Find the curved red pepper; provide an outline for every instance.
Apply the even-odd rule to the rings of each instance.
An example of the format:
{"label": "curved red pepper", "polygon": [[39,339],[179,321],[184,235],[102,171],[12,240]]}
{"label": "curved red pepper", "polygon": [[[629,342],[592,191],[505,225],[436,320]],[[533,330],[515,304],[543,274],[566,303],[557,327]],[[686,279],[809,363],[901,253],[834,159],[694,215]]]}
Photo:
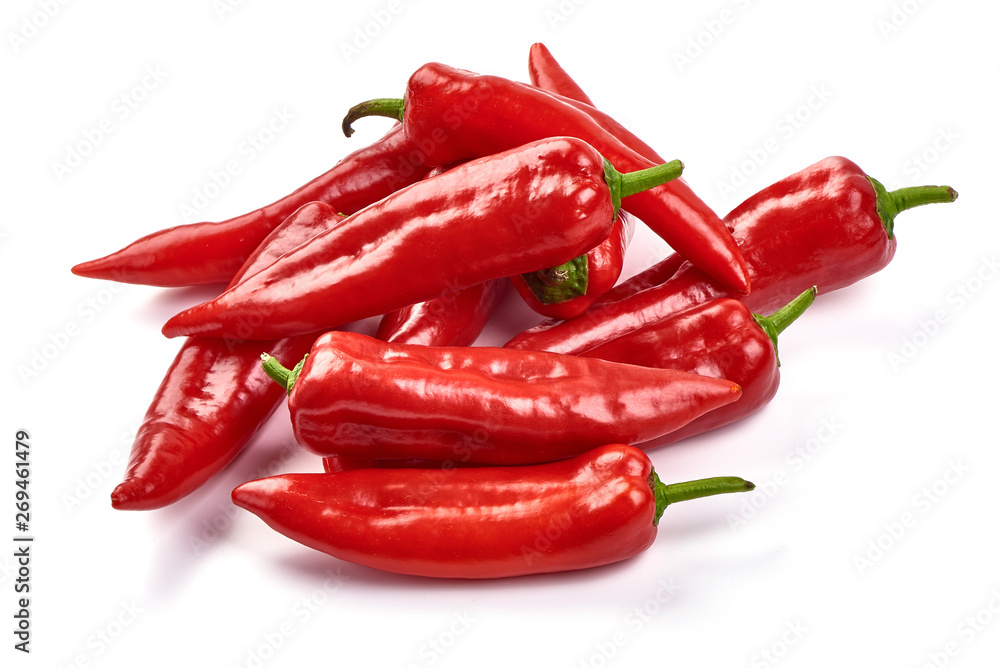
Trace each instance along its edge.
{"label": "curved red pepper", "polygon": [[546,90],[568,98],[574,106],[588,114],[606,130],[631,149],[654,163],[664,162],[657,152],[637,136],[610,116],[596,107],[589,97],[561,66],[542,43],[534,43],[529,51],[529,76],[532,84]]}
{"label": "curved red pepper", "polygon": [[304,361],[290,373],[271,357],[265,360],[265,370],[289,389],[289,409],[296,440],[313,453],[365,459],[401,459],[414,458],[505,464],[536,463],[570,457],[599,444],[611,442],[641,443],[669,433],[702,414],[739,399],[741,389],[732,382],[665,369],[656,369],[553,354],[480,347],[428,347],[385,343],[360,334],[333,331],[320,336]]}
{"label": "curved red pepper", "polygon": [[[550,299],[541,299],[532,291],[524,277],[512,277],[512,281],[524,301],[535,311],[550,318],[567,319],[581,315],[597,299],[613,288],[621,274],[625,252],[630,241],[635,223],[631,216],[623,211],[620,223],[610,237],[587,253],[586,293],[565,301],[554,302]],[[655,151],[635,135],[608,115],[595,108],[590,98],[558,63],[543,44],[535,43],[529,51],[529,74],[532,84],[546,90],[566,97],[568,102],[587,113],[602,127],[640,155],[658,163],[663,161]]]}
{"label": "curved red pepper", "polygon": [[[748,295],[740,295],[719,284],[687,261],[676,268],[678,259],[673,257],[622,284],[622,290],[605,295],[583,315],[568,321],[547,321],[512,338],[504,347],[578,354],[658,320],[713,298],[736,297],[754,312],[768,312],[779,307],[810,286],[816,286],[821,294],[850,285],[888,265],[896,249],[892,223],[897,213],[922,204],[954,201],[958,194],[949,187],[904,188],[890,193],[852,162],[842,157],[829,157],[766,188],[736,207],[725,219],[743,250],[755,289]],[[661,275],[671,275],[667,281],[655,283]]]}
{"label": "curved red pepper", "polygon": [[[280,404],[285,394],[259,370],[259,358],[262,342],[220,338],[192,337],[185,341],[159,387],[137,433],[123,480],[111,493],[112,507],[121,510],[147,510],[166,506],[193,492],[224,468],[243,449]],[[342,217],[326,204],[314,202],[300,208],[266,238],[233,279],[233,285],[269,265],[278,257],[340,221]],[[292,357],[305,355],[316,337],[304,335],[265,343]]]}
{"label": "curved red pepper", "polygon": [[[618,169],[628,171],[645,169],[655,164],[624,145],[590,116],[563,98],[529,85],[494,76],[480,75],[431,62],[421,67],[409,78],[404,100],[374,100],[352,107],[343,123],[345,133],[350,135],[352,121],[367,115],[386,115],[402,120],[405,133],[423,150],[428,164],[443,164],[462,159],[493,154],[526,143],[553,136],[573,136],[589,142]],[[686,258],[738,292],[750,291],[750,279],[739,248],[716,214],[680,179],[670,184],[628,197],[626,207]]]}
{"label": "curved red pepper", "polygon": [[530,82],[536,86],[596,108],[594,102],[569,74],[562,68],[545,45],[541,43],[534,43],[529,50],[528,68]]}
{"label": "curved red pepper", "polygon": [[471,161],[394,193],[286,255],[273,265],[210,301],[174,316],[163,328],[164,335],[229,335],[241,328],[249,330],[247,338],[270,338],[327,329],[494,279],[561,264],[586,252],[609,235],[616,216],[616,202],[610,184],[628,193],[632,187],[647,187],[678,175],[680,163],[671,163],[638,173],[618,175],[594,148],[579,140],[563,137],[542,140],[499,154]]}
{"label": "curved red pepper", "polygon": [[[635,227],[635,218],[623,210],[620,210],[611,234],[602,242],[586,253],[586,285],[584,294],[579,294],[563,301],[550,302],[541,300],[535,293],[524,275],[511,275],[510,280],[519,294],[531,309],[542,315],[553,318],[566,319],[582,314],[595,301],[613,287],[620,277],[627,248]],[[538,274],[544,274],[550,270],[535,272],[526,276],[537,280]],[[562,287],[557,284],[556,289]]]}
{"label": "curved red pepper", "polygon": [[816,293],[815,288],[810,288],[770,316],[754,315],[741,301],[729,298],[716,299],[693,307],[612,340],[585,352],[583,356],[630,364],[679,370],[710,377],[730,380],[740,385],[742,392],[740,400],[709,412],[650,444],[651,448],[658,447],[718,428],[749,416],[764,407],[776,394],[780,380],[777,346],[777,336],[811,304]]}
{"label": "curved red pepper", "polygon": [[176,226],[150,234],[107,256],[73,266],[72,271],[79,276],[166,287],[229,282],[251,254],[269,233],[302,206],[313,201],[329,203],[341,213],[351,214],[405,186],[420,180],[431,170],[420,161],[420,152],[408,141],[400,126],[396,126],[377,142],[348,155],[327,172],[290,194],[267,206],[222,222],[205,222]]}
{"label": "curved red pepper", "polygon": [[388,342],[434,346],[470,346],[479,336],[505,292],[508,282],[504,279],[494,279],[474,286],[443,295],[435,299],[402,308],[385,315],[380,321],[375,337]]}
{"label": "curved red pepper", "polygon": [[[762,409],[776,394],[780,379],[776,337],[814,301],[815,289],[810,289],[770,316],[753,315],[739,300],[724,298],[710,301],[671,316],[585,352],[583,356],[621,363],[683,371],[709,377],[729,380],[741,386],[741,396],[739,400],[708,412],[669,434],[639,446],[646,450],[665,445],[736,422]],[[416,459],[404,460],[366,459],[329,456],[324,458],[324,470],[331,472],[361,468],[442,468],[441,461]],[[468,462],[444,462],[444,467],[467,466]]]}
{"label": "curved red pepper", "polygon": [[337,473],[287,474],[245,483],[232,491],[233,503],[258,515],[270,527],[295,541],[343,560],[393,573],[444,578],[497,578],[589,568],[625,560],[646,550],[656,537],[658,521],[667,504],[717,494],[753,490],[753,484],[739,478],[716,478],[669,485],[661,483],[645,453],[627,445],[605,445],[565,461],[526,467],[492,467],[430,471],[415,469],[366,469]]}

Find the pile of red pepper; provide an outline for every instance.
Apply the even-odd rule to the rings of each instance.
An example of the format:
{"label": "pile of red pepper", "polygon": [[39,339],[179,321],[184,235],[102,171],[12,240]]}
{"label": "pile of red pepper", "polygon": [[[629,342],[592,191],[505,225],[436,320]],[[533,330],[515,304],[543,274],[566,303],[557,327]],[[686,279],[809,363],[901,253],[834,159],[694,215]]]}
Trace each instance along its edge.
{"label": "pile of red pepper", "polygon": [[[643,451],[739,420],[764,407],[779,387],[777,337],[819,294],[852,284],[884,267],[895,253],[894,217],[907,208],[958,197],[949,187],[906,188],[889,192],[845,158],[829,157],[756,193],[721,220],[680,178],[681,163],[667,160],[595,106],[542,44],[534,44],[528,57],[531,85],[429,63],[410,76],[403,98],[370,100],[348,110],[343,132],[364,116],[388,116],[399,121],[378,141],[343,158],[331,170],[274,204],[224,222],[183,225],[151,234],[114,253],[72,268],[80,276],[159,286],[229,283],[217,298],[173,316],[163,327],[164,335],[187,337],[157,392],[136,437],[124,479],[111,494],[115,509],[152,509],[171,504],[201,486],[238,455],[287,395],[294,435],[301,446],[323,458],[324,473],[280,475],[241,484],[231,498],[286,536],[336,557],[394,572],[440,577],[487,578],[592,567],[629,558],[650,546],[663,508],[676,501],[754,488],[732,476],[663,485]],[[499,347],[473,346],[510,284],[546,320]],[[644,224],[668,243],[675,254],[620,283],[624,254],[637,224]],[[383,317],[374,337],[341,330],[341,326],[372,316]]]}

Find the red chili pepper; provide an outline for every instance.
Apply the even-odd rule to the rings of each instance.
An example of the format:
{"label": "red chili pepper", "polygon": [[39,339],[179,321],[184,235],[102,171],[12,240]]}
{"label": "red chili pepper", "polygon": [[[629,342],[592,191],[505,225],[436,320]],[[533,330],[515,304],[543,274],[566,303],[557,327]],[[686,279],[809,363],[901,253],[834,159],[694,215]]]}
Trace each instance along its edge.
{"label": "red chili pepper", "polygon": [[401,459],[385,459],[346,457],[335,455],[327,455],[322,458],[324,471],[328,473],[334,473],[349,470],[355,470],[363,468],[409,468],[445,470],[458,467],[467,468],[483,467],[490,465],[473,462],[459,462],[417,458]]}
{"label": "red chili pepper", "polygon": [[[149,510],[169,505],[199,488],[235,458],[284,399],[284,394],[259,370],[260,341],[242,341],[230,338],[191,337],[185,341],[159,387],[136,435],[123,481],[111,492],[112,506],[120,510]],[[278,257],[338,222],[342,218],[328,205],[314,201],[300,208],[264,240],[233,279],[233,285],[271,264]],[[307,353],[316,337],[311,334],[269,342],[280,354],[297,357]]]}
{"label": "red chili pepper", "polygon": [[736,477],[712,478],[664,486],[644,452],[626,445],[606,445],[564,461],[525,467],[491,467],[434,471],[414,469],[367,469],[337,473],[287,474],[244,483],[232,492],[233,503],[256,514],[273,529],[299,543],[346,561],[394,573],[443,578],[496,578],[590,568],[628,559],[646,550],[656,537],[657,525],[667,504],[718,494],[753,490],[753,484]]}
{"label": "red chili pepper", "polygon": [[541,43],[535,43],[530,47],[528,64],[529,80],[533,85],[596,108],[596,104],[578,84],[559,64],[545,45]]}
{"label": "red chili pepper", "polygon": [[[723,286],[686,261],[673,271],[678,259],[672,257],[629,280],[597,302],[582,316],[566,321],[547,321],[514,337],[504,347],[578,354],[704,301],[722,297],[736,297],[754,312],[767,312],[779,307],[807,287],[814,284],[821,294],[850,285],[888,265],[896,249],[892,223],[898,213],[923,204],[954,201],[958,194],[948,186],[923,186],[887,192],[878,182],[865,175],[856,164],[842,157],[831,156],[760,191],[735,208],[726,219],[744,253],[755,289],[748,295],[740,295]],[[656,276],[671,275],[668,280],[656,284]],[[635,290],[653,282],[650,288]]]}
{"label": "red chili pepper", "polygon": [[167,287],[229,282],[254,250],[270,232],[303,205],[313,201],[329,203],[341,213],[351,214],[403,187],[422,179],[431,168],[422,163],[420,153],[407,139],[400,126],[395,126],[380,140],[347,156],[327,172],[289,195],[261,209],[218,223],[205,222],[176,226],[150,234],[107,256],[73,266],[72,273],[85,277]]}
{"label": "red chili pepper", "polygon": [[[316,335],[304,335],[268,342],[199,337],[187,338],[160,386],[136,436],[124,480],[112,493],[112,506],[120,510],[149,510],[169,505],[202,486],[228,464],[245,447],[287,395],[261,372],[259,355],[262,344],[281,356],[295,359],[308,353]],[[387,340],[434,345],[465,345],[475,340],[498,302],[506,282],[498,279],[384,316],[377,335]],[[233,280],[233,284],[267,266],[283,254],[339,222],[342,217],[326,204],[314,202],[300,208],[266,238]]]}
{"label": "red chili pepper", "polygon": [[529,76],[532,84],[550,92],[555,93],[576,102],[582,103],[572,105],[588,114],[606,130],[635,152],[655,163],[665,162],[654,149],[614,119],[596,107],[589,97],[561,66],[542,43],[534,43],[529,51]]}
{"label": "red chili pepper", "polygon": [[[540,314],[551,318],[568,319],[582,314],[596,300],[613,287],[621,275],[625,253],[634,231],[635,221],[627,212],[621,211],[611,236],[586,254],[585,263],[581,257],[561,266],[526,275],[512,276],[511,281],[526,304]],[[590,99],[558,64],[541,43],[533,45],[529,55],[529,74],[534,85],[582,103],[576,106],[589,114],[605,129],[639,154],[659,163],[663,162],[652,149],[613,119],[594,108]],[[559,276],[558,280],[552,280],[553,275]]]}
{"label": "red chili pepper", "polygon": [[[669,434],[640,446],[644,449],[663,446],[743,419],[764,407],[776,394],[780,378],[776,339],[812,302],[816,293],[812,287],[770,316],[753,315],[739,300],[724,298],[710,301],[661,320],[590,350],[582,355],[609,361],[658,368],[667,368],[730,381],[740,385],[742,392],[739,400],[708,412]],[[324,460],[324,469],[329,472],[367,468],[434,468],[466,466],[471,463],[417,459],[399,460],[328,456]]]}
{"label": "red chili pepper", "polygon": [[479,336],[502,297],[507,286],[506,279],[494,279],[432,300],[408,306],[385,315],[380,321],[375,337],[388,342],[437,346],[470,346]]}
{"label": "red chili pepper", "polygon": [[666,369],[656,369],[553,354],[480,347],[429,347],[386,343],[360,334],[333,331],[319,337],[308,356],[290,372],[271,356],[265,356],[265,372],[289,390],[289,409],[296,440],[313,453],[367,459],[401,459],[414,458],[505,464],[537,463],[570,457],[599,444],[614,442],[640,443],[665,435],[705,413],[739,399],[740,387],[732,382]]}
{"label": "red chili pepper", "polygon": [[[529,51],[529,76],[533,84],[547,90],[584,104],[575,106],[587,113],[606,130],[635,152],[654,162],[663,162],[656,151],[613,118],[596,108],[589,97],[560,65],[542,43],[535,43]],[[641,278],[635,277],[626,283],[614,287],[597,298],[603,301],[616,301],[630,294],[663,282],[672,275],[685,260],[681,255],[674,253],[668,259],[658,264],[655,270],[646,270]],[[567,319],[577,316],[568,314],[542,313],[552,318]]]}
{"label": "red chili pepper", "polygon": [[494,279],[558,265],[586,252],[610,234],[620,196],[658,184],[679,174],[679,161],[624,175],[617,172],[592,147],[577,139],[563,137],[540,140],[496,155],[474,160],[394,193],[286,255],[271,266],[212,300],[173,317],[163,328],[164,335],[229,335],[241,327],[249,330],[247,338],[271,338],[331,328]]}
{"label": "red chili pepper", "polygon": [[621,209],[612,231],[609,237],[582,256],[558,267],[509,277],[511,282],[524,301],[536,312],[547,317],[566,319],[582,314],[595,301],[613,287],[620,277],[626,251],[635,227],[635,218]]}
{"label": "red chili pepper", "polygon": [[[428,164],[443,164],[462,159],[493,154],[526,143],[553,136],[571,136],[587,141],[621,171],[642,170],[655,164],[624,145],[590,116],[563,98],[529,85],[494,76],[484,76],[434,63],[421,66],[410,78],[404,100],[378,99],[357,105],[349,111],[343,122],[344,131],[349,137],[353,120],[370,115],[381,115],[400,119],[409,138],[424,151]],[[750,281],[739,248],[716,214],[681,181],[628,197],[626,208],[638,217],[687,259],[739,292],[750,291]]]}
{"label": "red chili pepper", "polygon": [[630,364],[684,371],[704,376],[730,380],[740,385],[742,392],[740,400],[717,409],[695,419],[683,427],[648,445],[658,447],[729,424],[753,414],[767,404],[776,394],[780,380],[777,346],[778,335],[812,303],[816,293],[815,288],[810,288],[770,316],[755,315],[738,299],[722,298],[705,302],[612,340],[585,352],[583,356]]}

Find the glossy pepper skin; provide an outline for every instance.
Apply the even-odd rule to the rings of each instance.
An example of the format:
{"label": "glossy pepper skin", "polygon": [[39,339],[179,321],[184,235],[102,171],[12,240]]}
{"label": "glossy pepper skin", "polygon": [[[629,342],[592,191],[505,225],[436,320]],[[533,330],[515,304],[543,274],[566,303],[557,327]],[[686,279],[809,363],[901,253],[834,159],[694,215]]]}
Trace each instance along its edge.
{"label": "glossy pepper skin", "polygon": [[[604,242],[587,252],[583,276],[570,275],[567,279],[551,283],[553,268],[527,275],[512,276],[511,281],[526,304],[536,312],[549,318],[568,319],[580,315],[597,299],[613,287],[621,275],[626,250],[634,232],[636,220],[623,209],[611,235]],[[558,64],[542,44],[534,44],[529,53],[529,74],[532,85],[565,96],[568,102],[579,102],[578,108],[589,113],[603,128],[641,155],[659,163],[664,161],[634,135],[608,116],[593,108],[592,101]],[[575,264],[554,268],[558,271],[577,271]],[[574,291],[569,293],[564,287],[568,283]]]}
{"label": "glossy pepper skin", "polygon": [[380,314],[490,280],[558,265],[581,255],[608,236],[618,211],[611,184],[627,193],[629,184],[639,187],[652,173],[659,182],[679,175],[680,163],[669,163],[644,172],[623,175],[613,172],[598,152],[581,140],[566,137],[546,139],[461,165],[392,194],[280,258],[277,262],[212,300],[174,316],[163,328],[164,335],[231,336],[237,328],[249,330],[245,338],[267,339],[333,328],[348,322]]}
{"label": "glossy pepper skin", "polygon": [[[639,445],[644,451],[659,447],[736,422],[760,410],[776,395],[780,379],[777,345],[778,335],[801,315],[815,299],[815,289],[809,289],[773,314],[766,316],[751,313],[740,301],[729,298],[713,300],[663,319],[585,352],[583,356],[621,363],[683,371],[709,377],[729,380],[741,386],[740,400],[713,410],[660,438]],[[442,461],[413,459],[406,460],[366,459],[330,456],[324,458],[324,470],[331,472],[361,468],[442,468]],[[445,462],[446,467],[469,465],[461,462]]]}
{"label": "glossy pepper skin", "polygon": [[[111,492],[112,506],[120,510],[151,510],[171,504],[197,489],[223,469],[248,443],[284,399],[284,393],[259,370],[259,358],[262,342],[192,336],[185,341],[155,394],[135,438],[123,481]],[[323,203],[315,202],[302,206],[266,238],[233,279],[234,284],[265,267],[281,255],[343,219],[335,210]],[[308,352],[316,336],[304,335],[265,343],[285,355],[298,356]]]}
{"label": "glossy pepper skin", "polygon": [[408,306],[384,315],[379,323],[375,337],[388,342],[437,346],[469,346],[478,338],[506,291],[507,283],[506,279],[494,279],[467,288],[443,295],[435,299]]}
{"label": "glossy pepper skin", "polygon": [[582,356],[630,364],[679,370],[710,377],[729,379],[741,386],[741,399],[704,415],[648,445],[658,447],[718,428],[745,418],[763,408],[776,394],[780,379],[777,345],[778,335],[812,303],[816,292],[811,288],[768,317],[754,314],[738,299],[722,298],[703,303],[607,342],[586,352]]}
{"label": "glossy pepper skin", "polygon": [[290,194],[267,206],[222,222],[204,222],[176,226],[150,234],[107,256],[73,266],[72,271],[79,276],[155,286],[172,287],[214,283],[228,283],[248,258],[269,233],[302,206],[313,201],[328,203],[340,213],[351,214],[405,186],[420,180],[431,170],[420,161],[420,152],[409,143],[400,126],[395,126],[382,139],[345,157],[327,172]]}
{"label": "glossy pepper skin", "polygon": [[393,573],[440,578],[485,579],[585,569],[625,560],[645,551],[655,539],[660,515],[669,503],[707,495],[751,490],[754,485],[738,478],[720,478],[663,486],[644,452],[626,445],[605,445],[565,461],[526,467],[489,467],[428,472],[420,469],[366,469],[335,473],[287,474],[245,483],[232,492],[233,503],[258,515],[270,527],[295,541],[343,560]]}
{"label": "glossy pepper skin", "polygon": [[265,370],[290,390],[288,405],[296,441],[315,454],[365,459],[429,459],[500,464],[538,463],[570,457],[599,444],[611,442],[641,443],[671,432],[702,414],[739,399],[741,389],[732,382],[665,369],[656,369],[560,355],[482,347],[437,347],[391,344],[358,334],[334,331],[321,335],[299,368],[289,374],[275,359],[265,359]]}
{"label": "glossy pepper skin", "polygon": [[510,281],[528,306],[541,315],[552,318],[568,319],[584,313],[589,306],[613,287],[621,276],[625,254],[635,228],[636,220],[624,210],[620,210],[610,236],[582,256],[585,263],[585,282],[582,295],[578,291],[570,292],[568,298],[560,298],[553,296],[565,291],[566,280],[554,280],[547,286],[544,278],[552,274],[553,269],[535,272],[531,274],[510,276]]}
{"label": "glossy pepper skin", "polygon": [[[273,341],[250,341],[192,336],[185,341],[155,395],[135,439],[124,479],[112,493],[112,507],[121,510],[150,510],[169,505],[204,485],[240,453],[286,397],[286,393],[260,371],[260,346],[266,346],[277,355],[294,359],[307,354],[316,336],[304,335]],[[440,345],[465,345],[475,340],[495,306],[506,283],[497,281],[403,309],[386,317],[392,324],[380,327],[379,335],[393,341]],[[343,219],[330,206],[316,202],[305,205],[268,236],[234,281],[269,265],[276,258]]]}
{"label": "glossy pepper skin", "polygon": [[[351,135],[351,122],[366,115],[387,115],[399,118],[410,140],[424,149],[428,164],[442,164],[471,157],[488,155],[551,136],[572,136],[589,142],[619,170],[633,172],[656,164],[627,147],[592,118],[566,99],[535,87],[495,76],[479,75],[432,62],[421,67],[410,77],[403,100],[374,100],[352,107],[343,123],[345,133]],[[681,179],[669,184],[627,197],[624,206],[658,234],[675,250],[724,284],[739,292],[750,291],[750,279],[739,248],[717,215]]]}
{"label": "glossy pepper skin", "polygon": [[610,116],[599,109],[571,76],[562,67],[543,43],[535,43],[530,47],[528,65],[530,81],[533,85],[569,99],[571,104],[592,117],[598,124],[628,147],[654,163],[664,162],[657,152],[640,138]]}
{"label": "glossy pepper skin", "polygon": [[[850,285],[882,269],[892,258],[897,247],[892,224],[897,213],[922,204],[953,201],[958,194],[949,187],[926,186],[888,192],[852,162],[841,157],[829,157],[766,188],[737,206],[725,219],[744,252],[755,289],[748,295],[740,295],[726,288],[688,262],[678,263],[673,257],[630,279],[595,303],[584,315],[567,321],[547,321],[512,338],[505,347],[578,354],[658,320],[711,299],[730,297],[739,299],[753,312],[770,312],[812,285],[822,294]],[[649,274],[671,277],[658,284]],[[634,282],[639,286],[654,285],[637,291],[628,286]]]}

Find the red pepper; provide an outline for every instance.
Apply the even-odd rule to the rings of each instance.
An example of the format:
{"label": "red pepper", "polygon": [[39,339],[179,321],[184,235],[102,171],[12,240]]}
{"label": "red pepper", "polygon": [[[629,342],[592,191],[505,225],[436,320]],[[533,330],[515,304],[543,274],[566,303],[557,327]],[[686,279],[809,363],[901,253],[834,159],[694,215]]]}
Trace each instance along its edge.
{"label": "red pepper", "polygon": [[399,459],[416,458],[501,464],[537,463],[570,457],[599,444],[614,442],[642,443],[669,433],[701,415],[740,398],[740,387],[731,382],[667,369],[656,369],[553,354],[480,347],[431,347],[385,343],[360,334],[333,331],[319,337],[308,356],[290,372],[271,357],[265,355],[264,371],[289,390],[289,409],[296,440],[313,453],[365,459]]}
{"label": "red pepper", "polygon": [[[568,319],[581,314],[597,299],[613,287],[620,277],[626,251],[635,227],[635,219],[625,211],[621,211],[613,232],[606,240],[588,252],[585,259],[579,258],[561,266],[525,275],[512,276],[511,281],[526,304],[540,314],[551,318]],[[533,85],[583,103],[577,107],[587,112],[605,129],[639,154],[659,163],[663,162],[653,150],[613,119],[594,108],[590,99],[559,65],[543,45],[534,44],[529,55],[529,72]],[[558,280],[552,280],[553,275],[559,276]]]}
{"label": "red pepper", "polygon": [[665,162],[654,149],[610,116],[598,109],[589,97],[561,66],[542,43],[534,43],[529,51],[529,76],[532,84],[550,92],[555,93],[580,104],[572,104],[589,115],[606,130],[631,149],[654,163]]}
{"label": "red pepper", "polygon": [[[259,355],[262,344],[277,355],[294,359],[306,355],[316,336],[304,335],[270,342],[194,337],[186,340],[158,390],[136,436],[124,480],[112,493],[112,506],[120,510],[146,510],[162,507],[183,498],[217,474],[245,447],[287,395],[261,373]],[[435,345],[466,345],[477,338],[502,294],[507,282],[498,279],[384,316],[377,335],[387,340]],[[234,283],[272,263],[278,257],[339,222],[342,217],[322,202],[304,205],[269,235],[235,278]]]}
{"label": "red pepper", "polygon": [[596,108],[596,104],[569,74],[558,63],[544,44],[535,42],[529,49],[528,69],[530,82],[534,85],[543,89]]}
{"label": "red pepper", "polygon": [[230,335],[238,329],[248,329],[247,338],[265,339],[327,329],[433,298],[493,279],[559,265],[586,252],[608,236],[617,214],[618,197],[677,177],[681,165],[677,162],[626,175],[618,174],[592,147],[577,139],[563,137],[546,139],[466,163],[390,195],[281,258],[271,266],[210,301],[175,316],[163,328],[164,335]]}
{"label": "red pepper", "polygon": [[[654,162],[663,162],[658,153],[642,140],[607,114],[596,108],[589,97],[560,65],[542,43],[535,43],[529,51],[529,74],[532,84],[584,104],[575,106],[587,113],[605,129],[634,151]],[[642,277],[634,277],[627,282],[614,287],[598,298],[603,302],[617,301],[625,296],[663,282],[672,275],[685,260],[679,253],[672,253],[669,258],[643,273]],[[545,314],[558,319],[568,319],[573,316]]]}
{"label": "red pepper", "polygon": [[583,356],[623,363],[684,371],[704,376],[730,380],[740,385],[742,392],[740,400],[707,413],[649,445],[657,448],[740,420],[763,408],[776,394],[780,380],[777,346],[777,336],[812,303],[816,293],[815,288],[810,288],[770,316],[755,315],[739,300],[728,298],[715,299],[695,306],[612,340],[585,352]]}
{"label": "red pepper", "polygon": [[[443,164],[462,159],[492,154],[547,137],[570,136],[585,140],[597,149],[618,169],[628,171],[645,169],[655,164],[624,145],[590,116],[564,98],[529,85],[494,76],[484,76],[432,62],[421,67],[410,77],[404,99],[373,100],[357,105],[349,111],[343,122],[344,131],[349,137],[353,120],[369,115],[381,115],[400,119],[409,138],[424,151],[428,164]],[[749,292],[750,282],[739,248],[716,214],[681,180],[634,195],[627,199],[626,209],[638,217],[686,258],[738,292]]]}
{"label": "red pepper", "polygon": [[753,484],[739,478],[713,478],[664,486],[644,452],[626,445],[605,445],[565,461],[526,467],[491,467],[434,471],[415,469],[367,469],[335,473],[287,474],[244,483],[232,492],[233,503],[256,514],[278,532],[309,547],[350,562],[394,573],[443,578],[496,578],[590,568],[628,559],[646,550],[656,537],[658,523],[666,505],[703,496],[753,490]]}
{"label": "red pepper", "polygon": [[380,140],[347,156],[330,170],[282,199],[255,211],[218,223],[205,222],[176,226],[150,234],[107,256],[73,266],[72,271],[79,276],[166,287],[229,282],[255,249],[272,230],[303,205],[316,200],[330,204],[339,212],[351,214],[403,187],[422,179],[431,169],[422,163],[420,153],[407,139],[400,127],[396,126]]}
{"label": "red pepper", "polygon": [[[166,506],[193,492],[224,468],[248,443],[285,397],[259,369],[260,341],[242,341],[230,338],[191,337],[185,341],[159,387],[136,435],[123,481],[111,492],[112,506],[120,510],[147,510]],[[340,221],[341,217],[329,205],[315,202],[304,205],[266,238],[233,279],[233,285],[272,263],[278,257]],[[266,343],[285,355],[297,357],[307,353],[316,337],[311,334]]]}
{"label": "red pepper", "polygon": [[[896,250],[893,222],[898,213],[923,204],[954,201],[958,194],[950,187],[926,186],[887,191],[846,158],[831,156],[760,191],[735,208],[725,219],[744,252],[755,290],[748,295],[738,295],[690,264],[672,257],[633,278],[595,303],[585,314],[569,321],[547,321],[512,338],[505,347],[577,354],[707,300],[723,297],[739,298],[753,312],[767,312],[777,308],[811,285],[822,294],[854,283],[886,266]],[[660,283],[655,281],[666,274],[671,278]]]}
{"label": "red pepper", "polygon": [[[621,363],[683,371],[709,377],[730,380],[740,386],[742,391],[739,400],[708,412],[669,434],[640,446],[646,450],[678,441],[740,420],[763,408],[775,395],[780,379],[776,337],[812,303],[816,290],[811,288],[770,316],[753,315],[738,299],[722,298],[701,304],[613,340],[586,352],[583,356]],[[324,469],[331,472],[361,468],[442,468],[442,461],[419,459],[399,460],[328,456],[324,460]],[[469,462],[445,462],[444,467],[465,466]]]}
{"label": "red pepper", "polygon": [[385,315],[380,321],[375,337],[383,341],[431,346],[470,346],[479,336],[502,297],[507,286],[506,279],[495,279],[444,295],[435,299],[402,308]]}
{"label": "red pepper", "polygon": [[582,256],[558,267],[509,277],[511,282],[524,301],[536,312],[547,317],[566,319],[582,314],[595,301],[613,287],[620,277],[626,251],[635,227],[635,218],[621,209],[612,231],[609,237]]}

